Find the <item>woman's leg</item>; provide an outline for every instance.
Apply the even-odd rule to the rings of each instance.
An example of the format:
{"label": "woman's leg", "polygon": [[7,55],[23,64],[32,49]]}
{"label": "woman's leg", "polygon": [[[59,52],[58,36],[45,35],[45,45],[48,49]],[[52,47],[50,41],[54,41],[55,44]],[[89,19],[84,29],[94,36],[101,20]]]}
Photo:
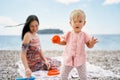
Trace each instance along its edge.
{"label": "woman's leg", "polygon": [[86,67],[86,65],[84,63],[83,65],[76,67],[78,72],[78,74],[80,78],[80,80],[87,80]]}
{"label": "woman's leg", "polygon": [[61,76],[61,80],[68,80],[68,76],[73,67],[71,66],[63,66]]}

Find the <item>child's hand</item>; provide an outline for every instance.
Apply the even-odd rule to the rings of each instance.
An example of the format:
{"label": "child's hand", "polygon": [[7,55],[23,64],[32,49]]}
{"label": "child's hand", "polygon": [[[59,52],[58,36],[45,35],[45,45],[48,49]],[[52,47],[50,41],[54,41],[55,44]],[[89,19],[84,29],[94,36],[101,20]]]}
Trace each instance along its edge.
{"label": "child's hand", "polygon": [[91,46],[94,46],[98,41],[98,39],[97,38],[93,38],[95,37],[93,36],[90,41],[91,42],[89,42]]}
{"label": "child's hand", "polygon": [[52,42],[56,44],[60,43],[60,37],[57,35],[56,35],[52,37]]}
{"label": "child's hand", "polygon": [[94,35],[90,41],[91,44],[93,45],[97,43],[98,41],[98,39],[96,38],[94,38]]}
{"label": "child's hand", "polygon": [[86,43],[87,47],[92,48],[93,48],[96,43],[98,42],[97,38],[92,37],[89,42]]}
{"label": "child's hand", "polygon": [[32,72],[28,67],[25,71],[27,79],[28,78],[30,78],[32,73]]}

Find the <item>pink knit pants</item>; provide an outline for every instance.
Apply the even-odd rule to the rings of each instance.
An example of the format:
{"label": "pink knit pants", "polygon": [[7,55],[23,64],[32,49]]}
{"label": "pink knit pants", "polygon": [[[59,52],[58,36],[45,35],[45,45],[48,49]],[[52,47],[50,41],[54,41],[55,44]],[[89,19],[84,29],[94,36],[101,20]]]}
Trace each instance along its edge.
{"label": "pink knit pants", "polygon": [[[83,65],[76,67],[76,68],[78,72],[78,74],[80,78],[80,80],[87,80],[86,69],[86,65],[84,63]],[[61,80],[68,80],[68,76],[70,72],[73,68],[72,66],[64,66],[62,70],[61,76]]]}

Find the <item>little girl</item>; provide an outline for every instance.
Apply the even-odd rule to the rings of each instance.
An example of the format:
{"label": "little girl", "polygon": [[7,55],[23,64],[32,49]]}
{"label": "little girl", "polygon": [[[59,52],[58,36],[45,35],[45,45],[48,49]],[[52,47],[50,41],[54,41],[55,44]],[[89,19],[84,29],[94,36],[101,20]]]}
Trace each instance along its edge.
{"label": "little girl", "polygon": [[[25,68],[25,72],[27,77],[29,78],[30,77],[32,72],[40,70],[49,70],[52,66],[53,64],[51,63],[55,61],[50,60],[52,59],[46,58],[45,57],[43,54],[41,49],[39,35],[37,33],[39,24],[39,20],[38,20],[37,16],[33,15],[30,15],[27,19],[23,28],[22,35],[22,51],[21,56],[22,62]],[[57,66],[56,64],[53,65]]]}
{"label": "little girl", "polygon": [[97,39],[93,38],[95,37],[90,38],[87,33],[83,32],[82,29],[84,26],[86,22],[86,18],[85,14],[82,10],[78,9],[79,10],[73,10],[70,15],[70,25],[71,25],[73,30],[72,31],[68,31],[65,35],[62,36],[63,41],[62,39],[58,44],[62,45],[66,45],[65,49],[63,53],[64,63],[64,67],[63,65],[61,76],[61,80],[68,80],[68,76],[70,72],[73,68],[74,66],[77,70],[80,78],[80,80],[87,80],[86,71],[86,63],[85,65],[86,60],[85,47],[86,44],[88,48],[92,48],[97,42]]}

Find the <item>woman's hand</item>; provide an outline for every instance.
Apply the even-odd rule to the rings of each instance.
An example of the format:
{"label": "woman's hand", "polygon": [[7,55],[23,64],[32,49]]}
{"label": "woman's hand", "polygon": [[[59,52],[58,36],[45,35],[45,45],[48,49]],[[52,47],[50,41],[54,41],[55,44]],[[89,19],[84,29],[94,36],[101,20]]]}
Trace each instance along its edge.
{"label": "woman's hand", "polygon": [[47,66],[47,70],[51,69],[50,68],[50,62],[49,64],[46,60],[45,65]]}
{"label": "woman's hand", "polygon": [[49,70],[50,68],[50,63],[49,63],[46,61],[42,62],[44,63],[43,67],[45,70]]}
{"label": "woman's hand", "polygon": [[25,68],[25,73],[27,78],[30,78],[32,73],[32,72],[28,67],[26,70]]}

